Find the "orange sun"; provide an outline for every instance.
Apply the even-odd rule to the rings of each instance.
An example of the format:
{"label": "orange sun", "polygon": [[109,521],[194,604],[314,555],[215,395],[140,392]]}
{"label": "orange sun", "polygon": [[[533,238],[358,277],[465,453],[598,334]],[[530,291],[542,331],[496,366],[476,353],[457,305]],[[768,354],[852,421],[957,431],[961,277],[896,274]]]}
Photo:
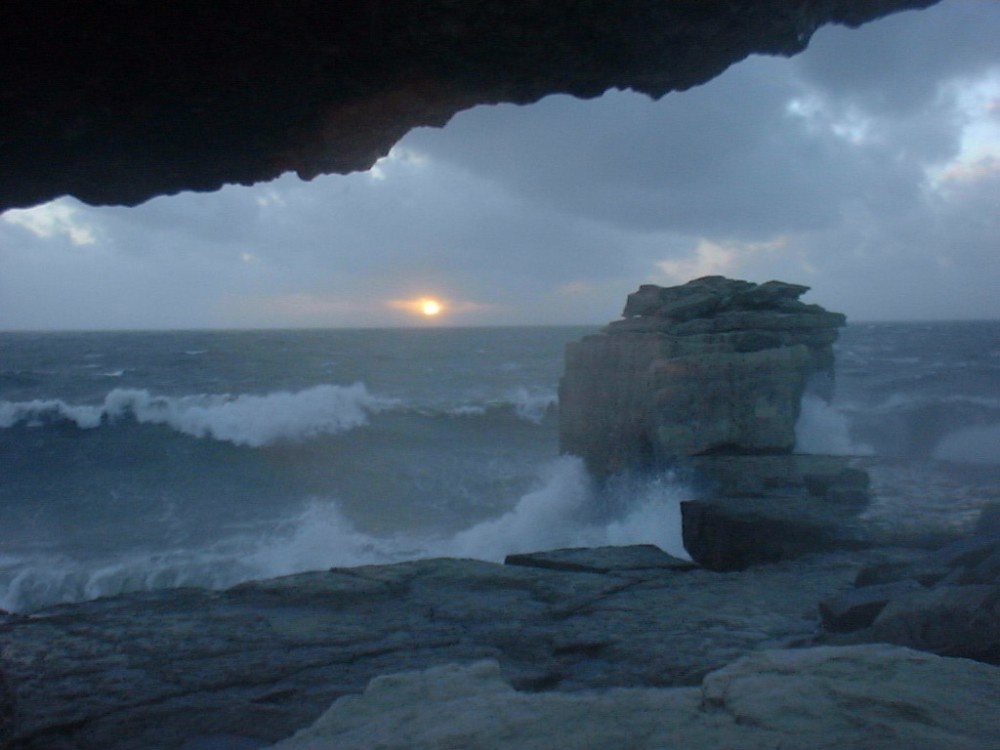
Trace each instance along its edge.
{"label": "orange sun", "polygon": [[420,302],[420,311],[426,316],[432,317],[437,315],[442,312],[442,307],[441,303],[433,299],[422,299]]}

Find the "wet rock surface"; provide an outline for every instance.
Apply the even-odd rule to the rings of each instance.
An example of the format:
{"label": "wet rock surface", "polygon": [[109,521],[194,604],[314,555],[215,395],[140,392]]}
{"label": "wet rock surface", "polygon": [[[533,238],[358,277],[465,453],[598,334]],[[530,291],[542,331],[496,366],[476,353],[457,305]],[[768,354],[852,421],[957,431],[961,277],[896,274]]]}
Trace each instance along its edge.
{"label": "wet rock surface", "polygon": [[442,126],[457,112],[479,104],[532,102],[555,92],[590,98],[610,88],[629,88],[655,97],[703,83],[752,53],[792,55],[804,49],[814,31],[826,23],[860,24],[896,10],[929,6],[937,0],[773,0],[765,4],[748,0],[668,0],[617,2],[553,0],[514,3],[492,0],[405,0],[332,3],[321,0],[245,3],[107,3],[94,0],[40,5],[34,0],[8,0],[0,5],[0,156],[0,209],[30,205],[68,194],[90,203],[134,204],[160,194],[266,181],[292,170],[305,177],[367,169],[413,126]]}
{"label": "wet rock surface", "polygon": [[532,567],[446,559],[310,573],[241,585],[227,591],[175,590],[137,594],[54,608],[28,616],[6,615],[0,624],[0,671],[8,697],[0,726],[4,747],[44,750],[251,748],[275,742],[310,724],[340,696],[359,693],[376,675],[486,659],[498,661],[505,681],[520,691],[570,692],[621,687],[696,686],[709,673],[751,651],[807,643],[819,633],[816,603],[830,592],[848,588],[862,566],[883,559],[866,552],[829,554],[754,568],[741,573],[717,573],[680,564],[652,547],[622,550],[562,551],[538,555]]}

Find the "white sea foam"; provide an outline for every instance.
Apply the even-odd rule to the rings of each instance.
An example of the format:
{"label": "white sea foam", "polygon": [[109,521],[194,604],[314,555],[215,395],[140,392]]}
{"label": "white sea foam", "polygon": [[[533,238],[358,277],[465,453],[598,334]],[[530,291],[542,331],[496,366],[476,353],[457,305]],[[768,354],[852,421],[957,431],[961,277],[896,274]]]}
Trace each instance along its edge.
{"label": "white sea foam", "polygon": [[494,410],[512,409],[515,415],[519,418],[535,424],[541,424],[545,419],[558,406],[558,396],[554,391],[545,389],[530,389],[523,386],[519,386],[502,399],[483,403],[463,404],[447,409],[449,415],[459,417],[482,416]]}
{"label": "white sea foam", "polygon": [[131,417],[140,423],[167,425],[180,432],[196,437],[205,437],[258,448],[282,440],[302,440],[322,434],[336,434],[367,424],[368,415],[392,407],[395,401],[370,394],[361,382],[349,386],[319,385],[295,393],[282,391],[260,396],[254,395],[204,394],[175,397],[154,395],[144,389],[116,389],[108,393],[101,406],[72,405],[60,400],[38,400],[27,402],[0,402],[0,428],[8,428],[22,422],[32,427],[55,420],[68,420],[83,429],[94,429],[107,422]]}
{"label": "white sea foam", "polygon": [[993,464],[1000,465],[1000,424],[964,428],[946,435],[934,449],[932,455],[935,459],[959,463],[982,464]]}
{"label": "white sea foam", "polygon": [[534,423],[541,423],[545,417],[558,403],[558,398],[555,392],[546,390],[542,391],[531,391],[520,385],[509,397],[510,402],[514,405],[515,413],[521,418]]}
{"label": "white sea foam", "polygon": [[266,532],[236,536],[202,549],[126,556],[96,564],[42,556],[30,561],[9,556],[0,560],[0,608],[12,611],[28,611],[60,602],[77,601],[132,591],[182,586],[224,588],[243,581],[308,571],[445,556],[501,562],[507,554],[565,547],[652,543],[677,556],[687,557],[681,542],[679,502],[687,495],[684,487],[664,477],[638,485],[614,519],[592,511],[603,500],[578,458],[560,457],[544,468],[537,487],[520,497],[505,514],[479,521],[448,537],[406,535],[378,536],[359,530],[343,513],[335,500],[314,499],[300,514]]}
{"label": "white sea foam", "polygon": [[449,556],[501,561],[506,554],[562,547],[592,545],[597,541],[594,529],[581,522],[582,511],[594,497],[592,484],[581,462],[577,459],[565,457],[555,461],[545,469],[546,474],[537,488],[521,497],[512,509],[496,518],[485,520],[439,543],[436,551]]}
{"label": "white sea foam", "polygon": [[796,438],[795,450],[799,453],[835,455],[871,455],[875,452],[870,446],[853,442],[849,433],[849,424],[847,416],[833,405],[814,395],[808,394],[803,397],[800,414],[795,430]]}

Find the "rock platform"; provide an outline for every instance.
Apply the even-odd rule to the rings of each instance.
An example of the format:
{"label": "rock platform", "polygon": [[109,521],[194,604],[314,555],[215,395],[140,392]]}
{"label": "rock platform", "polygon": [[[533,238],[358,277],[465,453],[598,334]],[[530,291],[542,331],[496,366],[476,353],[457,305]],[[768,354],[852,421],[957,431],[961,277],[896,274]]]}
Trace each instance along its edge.
{"label": "rock platform", "polygon": [[706,676],[700,688],[627,688],[594,693],[519,694],[505,683],[496,662],[440,667],[421,672],[382,677],[371,682],[363,695],[341,699],[310,728],[274,746],[274,750],[413,750],[518,750],[569,747],[581,750],[633,749],[738,750],[841,750],[859,748],[866,750],[983,750],[1000,744],[1000,728],[994,716],[1000,693],[1000,671],[977,663],[950,660],[906,649],[881,646],[760,651]]}
{"label": "rock platform", "polygon": [[863,565],[913,559],[911,554],[835,553],[756,567],[738,574],[696,569],[649,546],[629,548],[520,555],[507,565],[466,560],[440,559],[310,573],[240,585],[226,591],[182,589],[135,594],[58,607],[28,615],[6,615],[0,622],[2,693],[0,717],[0,746],[14,750],[250,750],[281,740],[309,725],[339,697],[359,693],[377,675],[495,659],[505,682],[520,692],[570,693],[617,688],[696,686],[713,671],[752,651],[807,643],[820,634],[816,602],[838,590],[849,588]]}

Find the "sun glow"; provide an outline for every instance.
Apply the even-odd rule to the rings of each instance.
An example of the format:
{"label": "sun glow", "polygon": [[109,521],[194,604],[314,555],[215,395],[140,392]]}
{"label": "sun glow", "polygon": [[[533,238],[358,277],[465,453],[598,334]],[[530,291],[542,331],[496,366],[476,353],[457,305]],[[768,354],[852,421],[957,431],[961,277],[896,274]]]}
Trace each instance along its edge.
{"label": "sun glow", "polygon": [[387,306],[422,318],[431,319],[442,317],[447,313],[453,312],[454,306],[450,303],[439,298],[431,297],[417,297],[418,298],[388,300]]}

